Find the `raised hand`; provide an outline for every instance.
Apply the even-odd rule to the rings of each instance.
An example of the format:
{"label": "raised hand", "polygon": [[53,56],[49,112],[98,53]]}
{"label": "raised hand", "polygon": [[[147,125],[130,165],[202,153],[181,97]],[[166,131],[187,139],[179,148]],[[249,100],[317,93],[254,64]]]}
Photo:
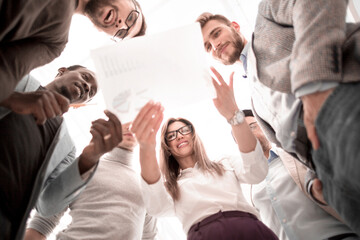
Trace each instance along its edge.
{"label": "raised hand", "polygon": [[122,140],[122,126],[119,120],[114,114],[107,110],[104,111],[109,120],[100,119],[93,121],[90,131],[92,138],[88,146],[84,148],[83,152],[80,156],[79,165],[80,172],[81,174],[85,172],[95,165],[103,154],[110,151],[119,144]]}
{"label": "raised hand", "polygon": [[140,111],[136,117],[132,124],[131,130],[135,135],[140,146],[140,148],[145,147],[155,147],[156,143],[156,135],[159,129],[161,123],[163,119],[163,108],[160,103],[154,103],[153,101],[149,101]]}
{"label": "raised hand", "polygon": [[65,97],[58,93],[50,90],[39,90],[39,91],[23,93],[17,92],[13,92],[10,97],[3,101],[0,105],[10,109],[14,112],[20,114],[32,114],[36,120],[37,124],[43,124],[47,121],[45,120],[59,116],[68,111],[69,107],[69,100]]}
{"label": "raised hand", "polygon": [[135,135],[139,144],[140,148],[140,156],[141,174],[143,178],[148,184],[152,184],[158,181],[161,175],[160,172],[156,157],[156,135],[159,129],[161,123],[163,119],[163,112],[164,110],[160,103],[155,103],[152,101],[150,101],[142,108],[133,122],[131,130]]}
{"label": "raised hand", "polygon": [[229,85],[224,81],[222,77],[215,69],[216,68],[211,67],[212,72],[213,72],[218,80],[217,82],[213,77],[212,80],[213,84],[215,88],[217,97],[213,100],[215,106],[221,115],[223,116],[228,120],[233,117],[234,114],[237,109],[238,111],[238,107],[235,100],[233,86],[233,79],[234,71],[231,75],[230,78]]}

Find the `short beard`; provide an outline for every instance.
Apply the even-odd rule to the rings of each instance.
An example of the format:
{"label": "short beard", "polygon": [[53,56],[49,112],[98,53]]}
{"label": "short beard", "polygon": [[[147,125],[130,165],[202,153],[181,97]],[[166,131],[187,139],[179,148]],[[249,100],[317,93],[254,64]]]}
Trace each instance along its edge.
{"label": "short beard", "polygon": [[244,47],[244,45],[241,37],[238,32],[237,32],[233,29],[231,29],[233,34],[234,40],[234,41],[229,44],[233,44],[235,48],[235,51],[230,55],[229,59],[225,60],[226,59],[221,59],[221,62],[226,65],[231,65],[233,64],[240,59],[240,56],[242,51]]}
{"label": "short beard", "polygon": [[102,17],[100,16],[99,15],[99,9],[105,6],[112,5],[116,10],[117,8],[111,3],[115,2],[112,0],[90,0],[85,6],[84,10],[84,14],[87,16],[88,16],[95,26],[100,27],[106,27],[98,21],[98,17]]}

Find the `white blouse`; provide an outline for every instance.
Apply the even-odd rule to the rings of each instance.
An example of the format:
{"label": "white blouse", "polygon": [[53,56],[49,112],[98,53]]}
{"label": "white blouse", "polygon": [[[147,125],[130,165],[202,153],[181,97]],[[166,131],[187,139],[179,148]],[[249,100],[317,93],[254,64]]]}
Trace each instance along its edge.
{"label": "white blouse", "polygon": [[255,184],[259,183],[266,177],[268,170],[268,164],[258,141],[255,150],[248,153],[240,153],[241,157],[235,157],[223,158],[220,162],[223,164],[225,171],[223,175],[205,173],[200,169],[197,164],[192,168],[184,169],[181,173],[178,180],[178,184],[180,191],[180,199],[175,202],[166,190],[164,185],[161,180],[153,184],[147,184],[142,178],[141,185],[144,199],[147,210],[150,215],[159,217],[170,216],[177,216],[182,223],[186,234],[192,225],[220,211],[232,211],[236,210],[251,213],[258,217],[258,213],[255,208],[248,204],[243,195],[240,184],[242,183]]}

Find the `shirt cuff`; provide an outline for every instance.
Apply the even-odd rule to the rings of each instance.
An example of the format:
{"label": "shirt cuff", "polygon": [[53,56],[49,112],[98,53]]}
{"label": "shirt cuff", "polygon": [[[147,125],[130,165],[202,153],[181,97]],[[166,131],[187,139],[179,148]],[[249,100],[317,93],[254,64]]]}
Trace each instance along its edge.
{"label": "shirt cuff", "polygon": [[146,193],[157,192],[161,191],[164,186],[163,187],[163,183],[161,177],[160,177],[158,181],[152,184],[148,184],[141,176],[141,186],[142,188]]}
{"label": "shirt cuff", "polygon": [[311,82],[304,85],[295,91],[295,95],[297,98],[317,92],[321,92],[329,89],[337,87],[339,84],[338,82],[328,81],[323,81],[321,82]]}
{"label": "shirt cuff", "polygon": [[311,191],[311,190],[313,183],[314,179],[318,177],[317,176],[315,172],[311,170],[307,170],[306,176],[305,179],[306,190],[311,200],[315,202],[317,204],[321,206],[328,206],[328,205],[321,202],[316,199],[313,195]]}
{"label": "shirt cuff", "polygon": [[96,164],[91,168],[87,171],[81,175],[81,179],[83,180],[87,180],[92,174],[95,170],[97,165],[98,165],[98,163]]}

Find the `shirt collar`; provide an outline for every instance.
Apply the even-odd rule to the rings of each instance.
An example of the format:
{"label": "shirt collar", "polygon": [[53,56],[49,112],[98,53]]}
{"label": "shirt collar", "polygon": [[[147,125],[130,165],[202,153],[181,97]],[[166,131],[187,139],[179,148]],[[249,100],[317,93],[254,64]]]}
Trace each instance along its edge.
{"label": "shirt collar", "polygon": [[180,172],[179,177],[184,176],[185,174],[193,172],[194,169],[199,169],[199,166],[197,161],[194,166],[195,167],[191,167],[184,169],[180,169]]}
{"label": "shirt collar", "polygon": [[274,160],[279,157],[275,152],[276,151],[270,150],[269,155],[268,162],[269,164]]}
{"label": "shirt collar", "polygon": [[242,62],[245,72],[247,72],[247,58],[248,50],[250,46],[250,42],[248,42],[244,47],[240,55],[240,61]]}
{"label": "shirt collar", "polygon": [[241,55],[245,55],[243,56],[247,57],[249,46],[250,48],[250,42],[246,43],[246,44],[243,49],[241,53]]}

